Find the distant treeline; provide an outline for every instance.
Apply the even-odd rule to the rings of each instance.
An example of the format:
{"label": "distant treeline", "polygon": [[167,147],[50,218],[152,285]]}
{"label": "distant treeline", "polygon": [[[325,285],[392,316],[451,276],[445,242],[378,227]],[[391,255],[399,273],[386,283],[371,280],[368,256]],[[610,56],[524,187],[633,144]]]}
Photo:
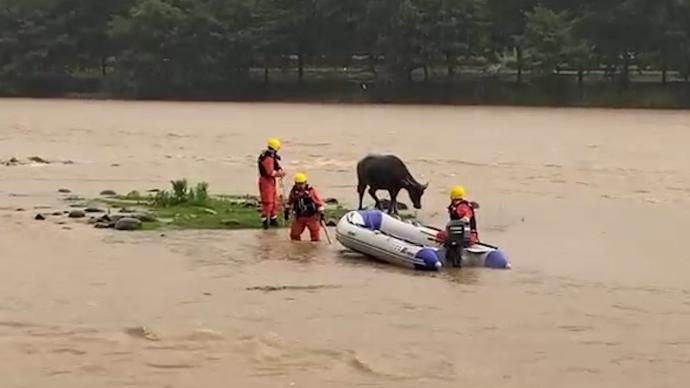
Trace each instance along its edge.
{"label": "distant treeline", "polygon": [[77,93],[148,98],[216,98],[253,99],[276,98],[353,100],[373,98],[424,102],[452,100],[472,102],[527,102],[532,98],[556,104],[587,100],[589,95],[607,100],[594,105],[626,105],[625,100],[660,96],[660,101],[640,105],[690,106],[690,0],[203,0],[0,0],[0,93],[7,95],[61,95]]}

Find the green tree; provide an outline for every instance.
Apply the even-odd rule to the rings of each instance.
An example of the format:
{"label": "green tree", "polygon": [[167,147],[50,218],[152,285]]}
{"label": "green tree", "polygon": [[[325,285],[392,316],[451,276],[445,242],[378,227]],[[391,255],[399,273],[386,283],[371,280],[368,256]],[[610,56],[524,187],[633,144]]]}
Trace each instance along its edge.
{"label": "green tree", "polygon": [[442,58],[447,68],[448,77],[452,79],[459,59],[462,58],[466,61],[475,56],[483,54],[488,44],[488,27],[486,11],[487,4],[485,0],[430,0],[425,3],[427,9],[429,32],[430,38],[428,44],[434,48],[430,52],[433,56]]}
{"label": "green tree", "polygon": [[605,65],[609,73],[618,74],[619,83],[624,87],[628,85],[630,80],[631,66],[639,64],[639,60],[647,51],[651,45],[655,29],[660,26],[655,26],[649,15],[653,15],[657,7],[657,0],[601,0],[603,1],[589,3],[583,13],[581,31],[586,34],[585,39],[592,42],[600,62]]}
{"label": "green tree", "polygon": [[431,36],[434,22],[434,12],[422,1],[403,0],[394,11],[389,22],[378,37],[378,42],[384,57],[388,71],[397,79],[406,79],[412,82],[412,71],[419,68],[423,68],[425,72],[425,80],[429,78],[428,66],[438,52],[437,47],[432,40]]}
{"label": "green tree", "polygon": [[558,71],[559,66],[566,62],[569,50],[569,46],[572,41],[571,30],[571,22],[568,15],[565,11],[557,12],[542,6],[538,6],[526,14],[527,18],[525,34],[525,42],[527,53],[528,61],[531,68],[537,70],[543,74],[551,74]]}
{"label": "green tree", "polygon": [[113,20],[110,36],[118,45],[121,50],[117,57],[117,69],[120,76],[119,80],[125,88],[130,89],[138,94],[161,93],[166,88],[166,84],[174,83],[173,76],[180,60],[181,48],[181,27],[186,21],[187,15],[185,11],[179,7],[162,0],[142,0],[132,8],[127,16],[117,17]]}
{"label": "green tree", "polygon": [[0,54],[3,58],[2,72],[8,77],[24,78],[44,74],[64,75],[68,74],[76,51],[76,47],[68,20],[69,15],[59,13],[60,3],[48,0],[4,0],[2,6],[2,38],[0,38]]}
{"label": "green tree", "polygon": [[487,0],[488,10],[491,22],[491,43],[493,50],[497,53],[501,53],[508,49],[514,49],[516,53],[517,83],[521,83],[525,64],[524,55],[524,35],[526,23],[526,13],[535,7],[539,2],[538,0]]}
{"label": "green tree", "polygon": [[650,67],[660,67],[662,74],[662,83],[667,84],[668,71],[673,69],[678,71],[687,78],[689,58],[688,52],[690,25],[690,5],[687,1],[675,0],[659,0],[653,12],[649,17],[653,25],[651,38],[649,41],[650,45],[648,49]]}
{"label": "green tree", "polygon": [[445,68],[450,82],[458,70],[481,60],[498,65],[514,53],[518,84],[522,81],[526,68],[547,76],[562,69],[577,69],[580,86],[587,72],[603,69],[624,86],[631,82],[634,72],[661,71],[660,81],[666,83],[677,74],[690,79],[690,0],[441,0],[0,0],[0,80],[3,90],[17,92],[74,90],[84,80],[97,86],[103,82],[113,90],[142,95],[205,95],[222,92],[249,81],[250,69],[264,68],[264,82],[268,82],[270,69],[279,66],[296,68],[299,82],[304,82],[306,66],[351,68],[356,59],[366,58],[375,77],[408,83],[416,70],[423,69],[425,81],[434,77],[438,68]]}

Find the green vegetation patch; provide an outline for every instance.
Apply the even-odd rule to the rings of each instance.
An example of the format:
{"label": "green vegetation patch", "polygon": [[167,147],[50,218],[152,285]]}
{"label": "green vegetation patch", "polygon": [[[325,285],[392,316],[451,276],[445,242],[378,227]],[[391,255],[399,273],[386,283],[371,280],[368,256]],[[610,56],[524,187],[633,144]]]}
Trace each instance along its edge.
{"label": "green vegetation patch", "polygon": [[[256,229],[261,227],[259,211],[259,202],[256,197],[247,195],[209,195],[208,190],[208,184],[204,182],[198,184],[194,187],[189,187],[186,179],[171,181],[172,191],[160,191],[143,195],[135,191],[123,196],[116,196],[97,200],[112,207],[120,207],[122,213],[129,213],[137,215],[145,214],[151,217],[138,217],[142,222],[140,230],[177,229]],[[325,217],[331,224],[350,211],[339,205],[326,205]],[[290,224],[281,219],[281,227],[285,227]]]}

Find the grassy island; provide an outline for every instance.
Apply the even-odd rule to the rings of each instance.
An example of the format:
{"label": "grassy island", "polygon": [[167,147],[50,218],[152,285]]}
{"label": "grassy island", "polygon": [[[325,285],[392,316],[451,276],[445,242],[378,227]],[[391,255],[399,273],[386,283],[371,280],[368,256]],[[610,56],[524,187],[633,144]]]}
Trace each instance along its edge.
{"label": "grassy island", "polygon": [[[186,179],[172,181],[172,190],[151,190],[144,195],[134,190],[126,195],[116,195],[111,192],[104,192],[101,198],[92,201],[108,207],[107,214],[92,219],[97,227],[116,227],[117,222],[124,218],[139,220],[139,223],[133,221],[131,229],[141,230],[174,229],[260,229],[259,201],[257,197],[249,195],[209,194],[207,183],[202,182],[190,188]],[[332,225],[348,211],[333,198],[327,200],[325,215],[327,222]],[[280,212],[281,228],[290,224],[284,221]],[[113,208],[118,209],[114,214]]]}

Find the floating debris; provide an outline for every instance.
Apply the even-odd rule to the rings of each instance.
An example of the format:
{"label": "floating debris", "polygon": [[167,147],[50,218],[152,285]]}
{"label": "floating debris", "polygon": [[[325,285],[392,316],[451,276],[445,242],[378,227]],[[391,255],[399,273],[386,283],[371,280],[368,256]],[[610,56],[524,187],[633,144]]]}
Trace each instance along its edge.
{"label": "floating debris", "polygon": [[340,288],[343,286],[337,285],[316,285],[296,286],[287,285],[283,286],[259,286],[246,288],[246,290],[251,291],[262,291],[266,292],[285,291],[304,291],[324,289],[331,289]]}
{"label": "floating debris", "polygon": [[0,165],[8,166],[8,167],[29,165],[36,164],[40,164],[45,165],[53,163],[61,163],[67,165],[71,165],[76,163],[72,160],[58,161],[50,161],[39,156],[32,156],[27,158],[27,159],[23,161],[13,157],[8,160],[0,160]]}
{"label": "floating debris", "polygon": [[32,156],[28,158],[28,160],[35,163],[44,164],[50,164],[50,162],[45,159],[39,156]]}
{"label": "floating debris", "polygon": [[133,337],[138,338],[142,338],[151,341],[160,341],[160,338],[153,332],[147,328],[143,326],[136,327],[126,328],[125,333]]}
{"label": "floating debris", "polygon": [[6,161],[3,161],[2,164],[6,166],[15,166],[21,164],[19,160],[14,157],[13,157]]}

